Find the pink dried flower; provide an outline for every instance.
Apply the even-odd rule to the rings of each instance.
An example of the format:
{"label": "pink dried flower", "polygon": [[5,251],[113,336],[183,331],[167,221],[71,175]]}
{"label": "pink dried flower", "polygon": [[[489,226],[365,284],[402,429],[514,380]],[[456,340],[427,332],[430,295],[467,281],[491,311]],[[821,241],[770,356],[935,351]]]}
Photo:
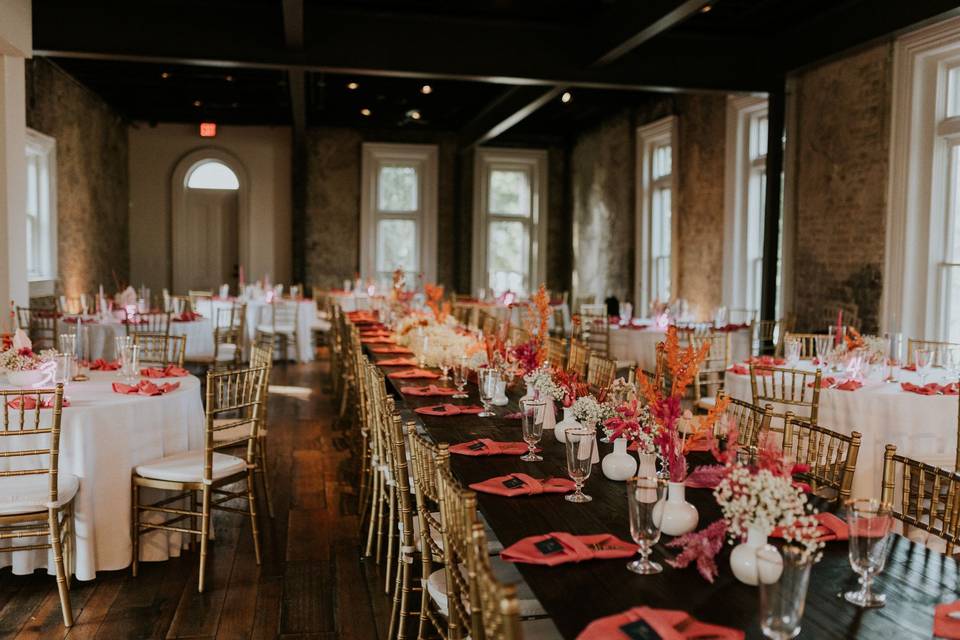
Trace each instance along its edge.
{"label": "pink dried flower", "polygon": [[691,563],[696,562],[697,569],[703,578],[712,584],[718,574],[718,570],[715,557],[723,546],[727,527],[725,520],[721,519],[714,522],[702,530],[682,535],[667,543],[666,546],[683,549],[675,559],[666,562],[675,568],[687,568]]}

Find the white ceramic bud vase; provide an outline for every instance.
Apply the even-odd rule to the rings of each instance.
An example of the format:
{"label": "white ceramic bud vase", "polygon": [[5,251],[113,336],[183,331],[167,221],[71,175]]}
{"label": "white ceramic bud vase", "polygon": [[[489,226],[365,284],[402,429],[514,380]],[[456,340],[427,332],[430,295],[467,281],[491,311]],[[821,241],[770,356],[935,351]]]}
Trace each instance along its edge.
{"label": "white ceramic bud vase", "polygon": [[501,380],[496,383],[496,389],[495,394],[492,400],[492,404],[495,406],[505,406],[510,402],[506,394],[507,381]]}
{"label": "white ceramic bud vase", "polygon": [[637,475],[643,477],[654,477],[657,475],[656,464],[656,453],[640,453],[638,450],[638,455],[639,465],[637,471]]}
{"label": "white ceramic bud vase", "polygon": [[529,385],[530,384],[525,383],[525,394],[520,398],[520,402],[531,400],[535,400],[537,398],[537,394],[536,390]]}
{"label": "white ceramic bud vase", "polygon": [[627,440],[623,438],[618,438],[613,441],[614,451],[603,457],[602,464],[602,470],[606,478],[615,481],[624,481],[631,477],[633,477],[637,469],[637,462],[631,455],[627,453]]}
{"label": "white ceramic bud vase", "polygon": [[553,398],[547,398],[546,403],[543,425],[543,430],[552,430],[556,427],[555,404]]}
{"label": "white ceramic bud vase", "polygon": [[[747,530],[747,540],[733,547],[730,557],[730,566],[733,574],[740,581],[748,585],[757,586],[758,582],[758,573],[756,557],[760,548],[767,547],[776,553],[776,548],[771,545],[767,544],[767,536],[763,530],[757,527],[751,526]],[[774,568],[769,570],[777,575],[764,575],[765,581],[774,582],[779,578],[779,571]]]}
{"label": "white ceramic bud vase", "polygon": [[693,531],[698,523],[699,515],[695,506],[685,500],[685,485],[681,482],[668,482],[668,494],[667,499],[660,502],[654,509],[654,518],[661,518],[661,529],[663,533],[672,536],[679,536]]}
{"label": "white ceramic bud vase", "polygon": [[563,407],[563,419],[555,425],[554,433],[558,442],[564,443],[566,442],[565,433],[566,429],[577,428],[581,426],[574,417],[573,412],[571,407]]}

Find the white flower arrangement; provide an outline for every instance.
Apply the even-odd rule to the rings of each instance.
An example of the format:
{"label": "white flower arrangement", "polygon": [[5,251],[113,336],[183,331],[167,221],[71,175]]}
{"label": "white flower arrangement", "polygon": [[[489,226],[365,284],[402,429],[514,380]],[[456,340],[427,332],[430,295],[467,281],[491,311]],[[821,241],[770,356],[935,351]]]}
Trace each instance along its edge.
{"label": "white flower arrangement", "polygon": [[50,349],[35,353],[29,348],[15,349],[17,348],[10,348],[0,353],[0,369],[7,371],[31,371],[41,369],[47,367],[54,359],[56,351]]}
{"label": "white flower arrangement", "polygon": [[555,401],[562,401],[566,391],[554,381],[552,371],[549,366],[542,366],[523,377],[528,388],[536,390],[542,399],[551,398]]}
{"label": "white flower arrangement", "polygon": [[610,406],[599,402],[593,395],[587,395],[577,399],[572,406],[572,411],[576,420],[579,422],[589,426],[595,426],[614,416],[614,410]]}

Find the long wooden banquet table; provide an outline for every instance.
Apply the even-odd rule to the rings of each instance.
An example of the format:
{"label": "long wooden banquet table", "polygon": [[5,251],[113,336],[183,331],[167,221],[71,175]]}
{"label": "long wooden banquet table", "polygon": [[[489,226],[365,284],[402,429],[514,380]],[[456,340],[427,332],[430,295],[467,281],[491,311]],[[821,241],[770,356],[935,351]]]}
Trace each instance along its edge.
{"label": "long wooden banquet table", "polygon": [[[717,558],[719,575],[713,584],[706,582],[693,567],[674,569],[663,561],[679,551],[663,546],[670,538],[664,535],[651,557],[665,566],[663,573],[653,576],[639,576],[626,570],[627,560],[596,560],[550,567],[518,563],[518,569],[565,639],[573,639],[593,620],[643,605],[656,608],[683,610],[702,621],[744,630],[747,638],[764,638],[758,625],[758,589],[737,582],[729,568],[729,544]],[[932,638],[934,605],[957,600],[960,577],[957,562],[898,535],[892,542],[886,567],[875,583],[875,591],[887,595],[886,607],[863,611],[843,601],[842,592],[858,587],[858,578],[849,565],[847,542],[828,542],[821,561],[813,567],[800,638],[831,639]],[[557,532],[580,534],[610,533],[630,541],[625,484],[605,479],[597,464],[583,490],[594,498],[589,504],[572,504],[556,494],[511,499],[478,492],[478,507],[505,548],[527,536]],[[394,380],[386,377],[405,420],[413,419],[436,442],[458,443],[486,437],[501,441],[522,441],[520,420],[502,417],[518,410],[515,402],[497,409],[497,418],[480,418],[474,415],[428,416],[413,413],[416,407],[459,401],[406,395],[399,391],[401,387],[435,382],[420,380]],[[451,456],[452,471],[465,485],[510,473],[522,472],[537,477],[567,477],[564,446],[555,440],[552,431],[545,431],[541,445],[544,462],[527,464],[515,456]],[[700,528],[719,518],[720,512],[709,489],[686,489],[687,498],[700,512]],[[468,404],[480,405],[476,385],[470,384]],[[601,457],[613,449],[610,445],[601,444]],[[712,462],[703,458],[691,461],[691,466]],[[401,370],[395,367],[383,367],[385,374]],[[375,360],[390,357],[368,354]]]}

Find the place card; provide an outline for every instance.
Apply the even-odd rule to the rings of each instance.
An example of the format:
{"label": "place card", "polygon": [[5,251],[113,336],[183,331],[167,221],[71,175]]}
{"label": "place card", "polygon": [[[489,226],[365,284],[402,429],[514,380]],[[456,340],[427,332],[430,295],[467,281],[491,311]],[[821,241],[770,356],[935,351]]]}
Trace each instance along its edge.
{"label": "place card", "polygon": [[551,537],[536,543],[534,545],[542,555],[550,555],[561,552],[565,549],[562,544],[554,538]]}
{"label": "place card", "polygon": [[644,620],[638,620],[619,627],[620,631],[631,640],[661,640],[662,636],[657,632]]}
{"label": "place card", "polygon": [[502,483],[505,488],[512,489],[519,488],[524,486],[524,482],[518,478],[512,477]]}

